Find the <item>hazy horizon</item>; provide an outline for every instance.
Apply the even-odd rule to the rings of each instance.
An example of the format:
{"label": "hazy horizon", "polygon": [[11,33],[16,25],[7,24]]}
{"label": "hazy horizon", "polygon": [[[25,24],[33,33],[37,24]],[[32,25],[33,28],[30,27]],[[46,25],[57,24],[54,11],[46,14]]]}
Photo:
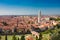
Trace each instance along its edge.
{"label": "hazy horizon", "polygon": [[0,0],[0,15],[36,15],[40,12],[37,11],[41,10],[43,16],[44,15],[60,15],[60,0]]}

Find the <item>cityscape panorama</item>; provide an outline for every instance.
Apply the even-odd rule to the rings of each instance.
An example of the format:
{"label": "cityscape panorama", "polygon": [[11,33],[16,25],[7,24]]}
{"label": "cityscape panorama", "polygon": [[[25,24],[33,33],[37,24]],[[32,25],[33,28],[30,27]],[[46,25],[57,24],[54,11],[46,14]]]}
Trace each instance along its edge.
{"label": "cityscape panorama", "polygon": [[0,0],[0,40],[60,40],[60,0]]}

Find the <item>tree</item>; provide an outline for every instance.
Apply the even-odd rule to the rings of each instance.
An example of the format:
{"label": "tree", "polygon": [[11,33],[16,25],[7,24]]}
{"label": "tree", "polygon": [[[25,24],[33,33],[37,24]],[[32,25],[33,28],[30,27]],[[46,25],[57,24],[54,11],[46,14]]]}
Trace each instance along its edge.
{"label": "tree", "polygon": [[2,22],[4,26],[7,26],[8,24],[6,22]]}
{"label": "tree", "polygon": [[15,36],[15,33],[12,38],[12,40],[17,40]]}
{"label": "tree", "polygon": [[56,35],[58,34],[54,34],[51,38],[51,40],[60,40],[60,34]]}
{"label": "tree", "polygon": [[21,37],[21,40],[25,40],[25,36],[23,34]]}
{"label": "tree", "polygon": [[7,38],[7,35],[5,35],[5,40],[9,40]]}
{"label": "tree", "polygon": [[38,37],[36,35],[36,40],[38,40]]}
{"label": "tree", "polygon": [[42,33],[39,34],[39,39],[37,40],[42,40]]}
{"label": "tree", "polygon": [[2,32],[2,28],[0,28],[0,35]]}
{"label": "tree", "polygon": [[19,40],[19,36],[18,39]]}
{"label": "tree", "polygon": [[42,40],[50,40],[51,38],[52,33],[53,35],[53,31],[50,29],[47,30],[43,32],[42,31],[43,36]]}
{"label": "tree", "polygon": [[58,24],[56,25],[58,29],[60,28],[60,24]]}
{"label": "tree", "polygon": [[0,40],[1,40],[1,36],[0,35]]}
{"label": "tree", "polygon": [[17,32],[17,30],[15,26],[14,28],[14,34],[18,33]]}
{"label": "tree", "polygon": [[56,18],[50,17],[50,20],[56,20]]}
{"label": "tree", "polygon": [[60,40],[60,31],[59,33],[60,29],[56,26],[54,30],[53,31],[54,34],[52,35],[51,40]]}

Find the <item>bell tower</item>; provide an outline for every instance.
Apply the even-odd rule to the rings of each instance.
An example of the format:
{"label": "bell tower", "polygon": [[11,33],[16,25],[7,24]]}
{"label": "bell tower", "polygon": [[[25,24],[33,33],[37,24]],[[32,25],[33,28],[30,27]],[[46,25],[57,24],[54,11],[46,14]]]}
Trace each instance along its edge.
{"label": "bell tower", "polygon": [[38,14],[38,23],[42,22],[41,21],[41,11],[39,11]]}

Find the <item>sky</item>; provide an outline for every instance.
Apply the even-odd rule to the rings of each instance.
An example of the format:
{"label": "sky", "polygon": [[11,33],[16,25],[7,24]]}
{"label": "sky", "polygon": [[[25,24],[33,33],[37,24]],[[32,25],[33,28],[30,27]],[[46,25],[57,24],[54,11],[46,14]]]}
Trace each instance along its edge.
{"label": "sky", "polygon": [[42,16],[43,15],[60,15],[60,0],[0,0],[0,15],[37,15],[41,9]]}

